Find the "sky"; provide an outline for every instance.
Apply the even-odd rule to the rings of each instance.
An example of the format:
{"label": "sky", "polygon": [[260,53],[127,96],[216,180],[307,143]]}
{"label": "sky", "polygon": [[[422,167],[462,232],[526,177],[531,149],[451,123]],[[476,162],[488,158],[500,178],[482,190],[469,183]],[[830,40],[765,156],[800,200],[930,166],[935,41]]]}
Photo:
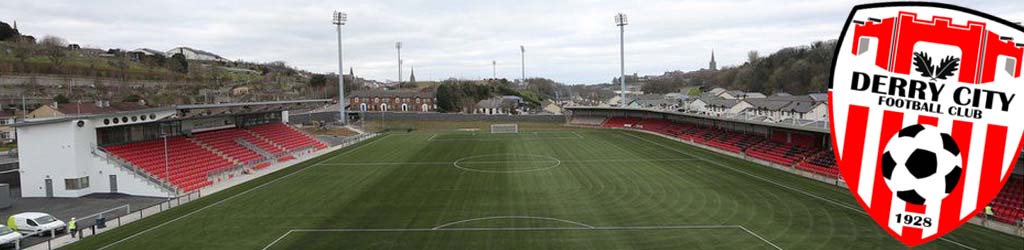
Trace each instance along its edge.
{"label": "sky", "polygon": [[[20,32],[36,36],[55,35],[84,47],[133,49],[150,48],[165,51],[182,45],[213,52],[229,59],[257,62],[283,61],[296,68],[320,73],[337,72],[337,32],[331,22],[332,11],[339,10],[348,13],[348,23],[342,27],[345,72],[351,67],[358,77],[390,82],[398,78],[396,42],[402,41],[403,77],[407,81],[410,69],[414,67],[417,80],[441,80],[449,78],[476,79],[492,77],[492,61],[496,61],[497,78],[520,79],[520,44],[526,48],[526,77],[543,77],[570,84],[607,83],[619,73],[619,29],[614,22],[614,14],[621,12],[627,14],[629,23],[625,28],[626,74],[656,75],[675,70],[691,71],[707,67],[713,49],[719,66],[743,64],[748,51],[756,50],[763,56],[784,47],[807,45],[814,41],[837,39],[849,12],[855,4],[870,2],[851,0],[768,1],[764,0],[730,1],[647,0],[523,1],[362,0],[324,1],[255,0],[239,1],[149,0],[145,1],[3,0],[0,4],[0,20],[10,23],[16,19]],[[1024,20],[1024,1],[988,0],[984,1],[945,1],[1015,21]]]}

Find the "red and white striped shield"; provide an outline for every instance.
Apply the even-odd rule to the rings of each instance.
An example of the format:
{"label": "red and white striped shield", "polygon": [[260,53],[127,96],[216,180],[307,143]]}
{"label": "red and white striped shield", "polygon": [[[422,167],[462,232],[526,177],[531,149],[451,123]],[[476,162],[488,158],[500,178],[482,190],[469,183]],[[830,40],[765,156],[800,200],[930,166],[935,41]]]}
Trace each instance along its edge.
{"label": "red and white striped shield", "polygon": [[1016,98],[1024,85],[1021,68],[1024,57],[1024,30],[1021,26],[984,13],[952,5],[929,3],[881,3],[856,6],[851,12],[837,47],[829,93],[830,121],[834,151],[844,180],[861,205],[881,227],[906,245],[916,246],[946,234],[980,213],[998,193],[1009,177],[1021,148],[1024,128],[1024,97]]}

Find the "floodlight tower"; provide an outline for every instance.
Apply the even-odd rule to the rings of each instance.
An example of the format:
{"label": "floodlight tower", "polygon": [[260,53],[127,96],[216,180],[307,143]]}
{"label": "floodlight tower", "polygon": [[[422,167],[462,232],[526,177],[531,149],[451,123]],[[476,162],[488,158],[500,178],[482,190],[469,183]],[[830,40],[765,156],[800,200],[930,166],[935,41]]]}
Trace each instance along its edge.
{"label": "floodlight tower", "polygon": [[620,80],[621,84],[620,101],[620,107],[626,107],[626,82],[624,70],[624,27],[628,24],[626,15],[622,13],[618,13],[615,17],[615,21],[616,25],[620,27]]}
{"label": "floodlight tower", "polygon": [[492,79],[497,79],[496,76],[496,60],[492,60]]}
{"label": "floodlight tower", "polygon": [[521,51],[521,69],[522,73],[521,78],[524,84],[525,84],[526,79],[525,72],[525,47],[522,45],[520,45]]}
{"label": "floodlight tower", "polygon": [[395,43],[395,47],[397,51],[398,61],[398,84],[401,84],[402,78],[402,62],[401,55],[402,41],[401,43],[400,41]]}
{"label": "floodlight tower", "polygon": [[338,61],[339,93],[338,101],[339,105],[339,112],[340,118],[339,120],[342,125],[347,125],[347,119],[344,90],[344,79],[342,53],[342,37],[341,26],[347,22],[347,14],[343,12],[335,11],[334,10],[332,23],[337,26],[338,46]]}

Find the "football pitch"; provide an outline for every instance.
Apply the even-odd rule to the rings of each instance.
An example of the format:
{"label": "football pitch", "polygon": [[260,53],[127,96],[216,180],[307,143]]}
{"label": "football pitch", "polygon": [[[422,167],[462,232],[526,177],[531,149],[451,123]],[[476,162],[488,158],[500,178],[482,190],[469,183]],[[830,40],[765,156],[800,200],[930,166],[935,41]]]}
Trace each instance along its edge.
{"label": "football pitch", "polygon": [[[618,130],[566,129],[526,131],[514,134],[492,134],[485,132],[421,132],[384,134],[367,141],[260,178],[148,218],[78,242],[66,249],[533,249],[908,249],[883,231],[865,214],[847,190],[645,133]],[[1024,249],[1024,239],[966,224],[951,234],[914,249]]]}

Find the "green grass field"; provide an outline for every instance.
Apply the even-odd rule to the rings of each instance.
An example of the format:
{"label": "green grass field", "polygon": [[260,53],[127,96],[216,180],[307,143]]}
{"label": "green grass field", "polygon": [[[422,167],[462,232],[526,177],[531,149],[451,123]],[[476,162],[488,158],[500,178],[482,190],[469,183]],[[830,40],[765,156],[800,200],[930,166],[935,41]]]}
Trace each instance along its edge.
{"label": "green grass field", "polygon": [[[644,133],[612,130],[567,129],[502,134],[447,132],[392,133],[276,173],[71,245],[67,249],[336,249],[907,249],[866,217],[846,190]],[[957,244],[977,249],[1024,249],[1024,240],[968,224],[942,239],[915,248],[920,249],[968,249]]]}

